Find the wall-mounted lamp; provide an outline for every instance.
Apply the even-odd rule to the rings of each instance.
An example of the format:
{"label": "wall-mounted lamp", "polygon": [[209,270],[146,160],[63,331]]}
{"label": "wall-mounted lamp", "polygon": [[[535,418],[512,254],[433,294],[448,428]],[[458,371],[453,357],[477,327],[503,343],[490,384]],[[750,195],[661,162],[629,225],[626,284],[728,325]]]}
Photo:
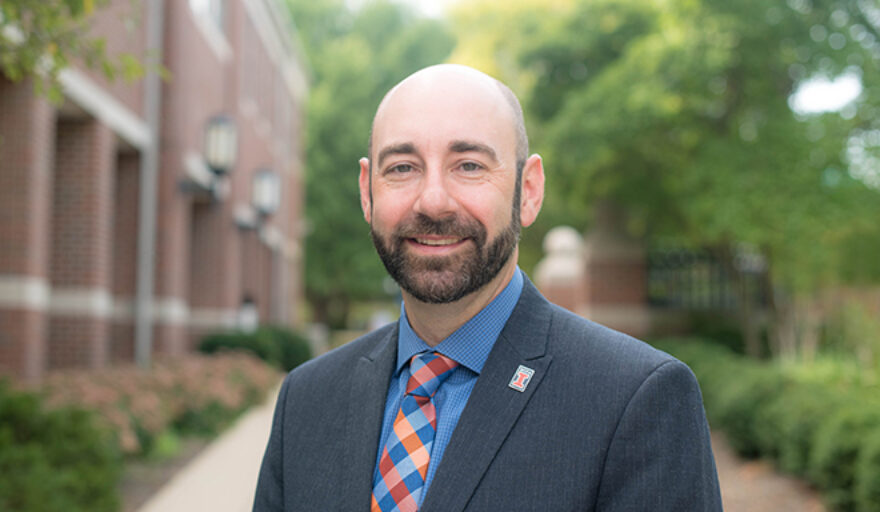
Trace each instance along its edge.
{"label": "wall-mounted lamp", "polygon": [[280,176],[273,170],[266,168],[261,168],[255,172],[253,176],[252,189],[252,206],[261,217],[266,217],[276,212],[280,206],[281,198],[281,187]]}
{"label": "wall-mounted lamp", "polygon": [[216,175],[221,176],[228,174],[234,166],[237,154],[237,131],[233,118],[223,114],[218,114],[211,118],[205,128],[204,151],[204,158],[207,165]]}

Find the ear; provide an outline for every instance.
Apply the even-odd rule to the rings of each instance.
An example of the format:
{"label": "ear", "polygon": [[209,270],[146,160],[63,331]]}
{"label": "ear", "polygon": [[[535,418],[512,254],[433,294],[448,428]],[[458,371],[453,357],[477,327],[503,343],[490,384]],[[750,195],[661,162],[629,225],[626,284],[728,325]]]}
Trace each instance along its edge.
{"label": "ear", "polygon": [[539,155],[534,154],[527,159],[523,170],[522,183],[521,205],[520,212],[522,226],[526,227],[531,225],[536,219],[543,203],[544,191],[544,182],[545,180],[542,159]]}
{"label": "ear", "polygon": [[359,161],[360,169],[359,180],[360,200],[363,213],[365,219],[369,224],[371,221],[371,201],[370,178],[370,163],[368,158],[361,158]]}

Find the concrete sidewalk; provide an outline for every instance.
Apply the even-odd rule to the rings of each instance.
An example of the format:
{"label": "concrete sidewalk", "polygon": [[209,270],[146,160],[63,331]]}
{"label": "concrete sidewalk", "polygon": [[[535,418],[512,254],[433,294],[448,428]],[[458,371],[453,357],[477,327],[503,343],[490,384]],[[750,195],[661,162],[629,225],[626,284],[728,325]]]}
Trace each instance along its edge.
{"label": "concrete sidewalk", "polygon": [[259,468],[269,435],[277,390],[264,404],[251,410],[179,472],[156,494],[140,508],[137,512],[190,512],[194,511],[229,512],[251,512]]}

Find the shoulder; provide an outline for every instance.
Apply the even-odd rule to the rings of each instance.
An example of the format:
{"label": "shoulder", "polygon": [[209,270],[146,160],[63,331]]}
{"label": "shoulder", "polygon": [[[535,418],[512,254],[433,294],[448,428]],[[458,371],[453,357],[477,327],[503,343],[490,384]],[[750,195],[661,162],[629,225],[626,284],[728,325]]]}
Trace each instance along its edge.
{"label": "shoulder", "polygon": [[555,305],[549,304],[551,312],[548,335],[552,346],[576,357],[582,357],[609,363],[619,362],[634,367],[655,367],[667,362],[676,361],[673,357],[636,338],[587,319]]}
{"label": "shoulder", "polygon": [[378,358],[389,343],[396,343],[397,322],[393,322],[306,362],[290,371],[285,380],[285,387],[295,386],[304,389],[307,393],[310,388],[322,388],[327,385],[337,382],[351,371],[361,358]]}
{"label": "shoulder", "polygon": [[620,385],[627,382],[636,384],[644,380],[653,372],[662,366],[669,365],[687,370],[686,366],[671,356],[633,337],[594,322],[549,302],[530,281],[526,280],[519,302],[508,323],[507,335],[512,344],[523,354],[533,355],[546,354],[552,358],[554,367],[562,366],[564,371],[554,370],[554,374],[563,378],[599,380]]}
{"label": "shoulder", "polygon": [[548,352],[553,358],[553,366],[557,367],[554,373],[578,387],[587,386],[596,391],[625,401],[646,387],[657,387],[670,390],[698,390],[698,384],[690,369],[672,356],[636,338],[583,318],[555,305],[549,304],[550,318],[548,329]]}

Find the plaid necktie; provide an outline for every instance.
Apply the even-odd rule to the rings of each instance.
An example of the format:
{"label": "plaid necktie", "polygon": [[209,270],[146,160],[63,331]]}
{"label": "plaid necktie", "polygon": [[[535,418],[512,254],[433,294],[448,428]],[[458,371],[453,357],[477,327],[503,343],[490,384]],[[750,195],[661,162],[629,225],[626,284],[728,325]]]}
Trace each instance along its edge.
{"label": "plaid necktie", "polygon": [[411,375],[408,381],[405,394],[379,462],[379,473],[374,484],[371,512],[415,512],[423,490],[436,428],[436,410],[431,398],[441,384],[458,364],[447,357],[437,353],[428,353],[414,355],[410,364]]}

